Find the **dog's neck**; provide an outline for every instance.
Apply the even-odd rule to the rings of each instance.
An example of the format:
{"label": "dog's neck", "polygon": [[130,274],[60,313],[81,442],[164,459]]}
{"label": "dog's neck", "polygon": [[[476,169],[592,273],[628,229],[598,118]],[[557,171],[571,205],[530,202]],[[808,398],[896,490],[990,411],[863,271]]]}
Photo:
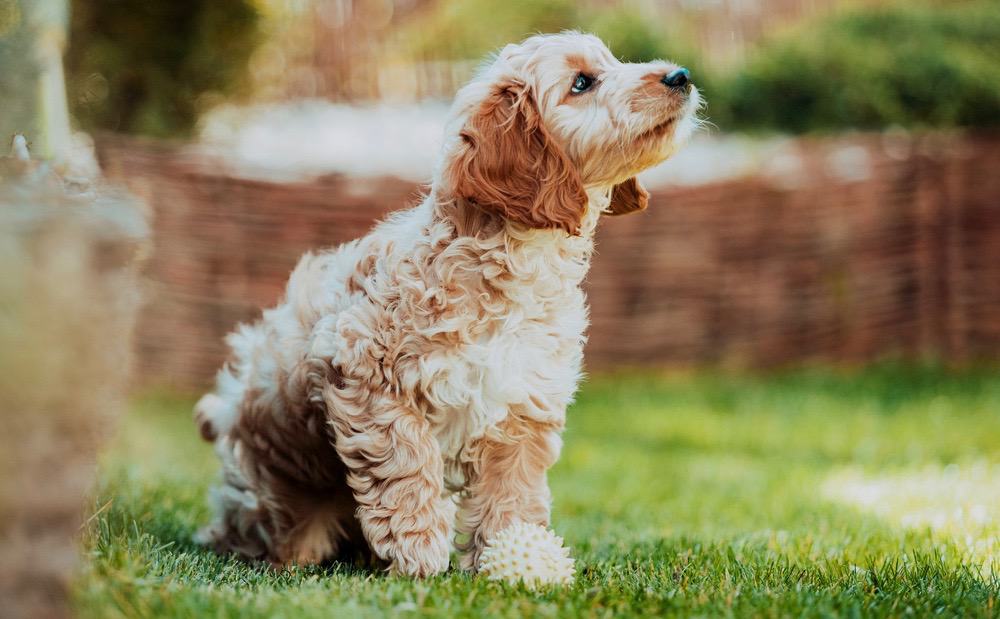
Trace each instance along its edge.
{"label": "dog's neck", "polygon": [[441,225],[451,228],[453,250],[459,248],[482,256],[489,253],[491,261],[517,279],[534,276],[534,272],[540,269],[560,276],[571,282],[580,283],[588,270],[595,232],[601,215],[610,203],[611,189],[606,187],[594,187],[586,190],[588,201],[582,206],[584,213],[578,233],[572,236],[559,229],[532,229],[492,214],[483,213],[473,205],[457,199],[441,199],[432,192],[428,200],[433,209],[431,217],[434,227]]}

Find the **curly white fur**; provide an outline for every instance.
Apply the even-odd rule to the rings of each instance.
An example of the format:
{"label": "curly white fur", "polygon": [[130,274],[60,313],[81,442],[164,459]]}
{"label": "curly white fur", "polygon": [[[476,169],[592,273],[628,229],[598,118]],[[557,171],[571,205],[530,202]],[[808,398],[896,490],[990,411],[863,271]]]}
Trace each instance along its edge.
{"label": "curly white fur", "polygon": [[[545,473],[558,457],[566,411],[580,379],[588,311],[581,287],[593,250],[593,235],[602,213],[620,214],[645,207],[646,195],[633,175],[667,157],[690,132],[700,100],[697,90],[669,88],[660,81],[674,64],[620,64],[594,36],[566,33],[535,37],[504,49],[479,77],[457,94],[440,167],[428,196],[419,205],[390,217],[361,239],[302,259],[290,277],[284,300],[255,324],[231,334],[232,361],[219,375],[217,389],[195,408],[203,436],[213,442],[224,464],[221,489],[215,493],[218,518],[199,537],[216,548],[278,563],[319,562],[355,548],[368,549],[397,572],[421,577],[447,569],[457,493],[459,546],[465,568],[476,569],[486,541],[516,520],[548,526],[550,497]],[[580,72],[594,77],[595,86],[583,94],[569,92]]]}

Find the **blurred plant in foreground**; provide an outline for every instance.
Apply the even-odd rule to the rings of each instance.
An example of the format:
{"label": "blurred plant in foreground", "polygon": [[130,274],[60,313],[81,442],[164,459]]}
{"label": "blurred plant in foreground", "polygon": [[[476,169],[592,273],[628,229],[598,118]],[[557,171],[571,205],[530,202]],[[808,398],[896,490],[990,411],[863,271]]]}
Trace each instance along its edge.
{"label": "blurred plant in foreground", "polygon": [[[84,497],[92,485],[97,449],[117,420],[128,377],[132,328],[138,307],[137,264],[148,233],[143,207],[128,195],[97,185],[97,165],[87,138],[70,135],[61,61],[67,13],[66,0],[0,0],[0,88],[0,132],[14,132],[9,158],[0,150],[0,472],[0,599],[4,618],[69,616],[66,593],[78,558],[74,540],[80,529]],[[31,144],[46,160],[31,159]]]}
{"label": "blurred plant in foreground", "polygon": [[78,556],[73,541],[81,523],[84,498],[92,483],[97,449],[115,428],[128,378],[132,328],[138,306],[137,263],[147,235],[146,222],[135,201],[122,193],[68,188],[40,162],[0,157],[0,468],[4,473],[0,480],[0,597],[5,617],[63,617],[67,586]]}

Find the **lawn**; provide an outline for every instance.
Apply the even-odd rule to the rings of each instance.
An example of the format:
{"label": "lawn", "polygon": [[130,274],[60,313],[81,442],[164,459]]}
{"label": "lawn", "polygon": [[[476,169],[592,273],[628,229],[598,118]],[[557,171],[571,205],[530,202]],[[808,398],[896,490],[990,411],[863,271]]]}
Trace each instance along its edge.
{"label": "lawn", "polygon": [[1000,373],[993,369],[946,371],[936,367],[881,365],[863,371],[801,370],[754,376],[711,373],[602,375],[589,379],[569,413],[563,456],[550,475],[554,496],[553,526],[573,549],[579,574],[573,587],[534,593],[454,572],[422,582],[386,576],[354,564],[277,571],[211,555],[191,543],[191,535],[208,517],[204,494],[217,473],[214,457],[190,423],[190,401],[161,395],[138,398],[112,447],[106,452],[91,518],[84,532],[84,569],[76,585],[75,602],[81,616],[274,617],[356,617],[393,615],[470,616],[754,615],[998,616],[1000,589]]}

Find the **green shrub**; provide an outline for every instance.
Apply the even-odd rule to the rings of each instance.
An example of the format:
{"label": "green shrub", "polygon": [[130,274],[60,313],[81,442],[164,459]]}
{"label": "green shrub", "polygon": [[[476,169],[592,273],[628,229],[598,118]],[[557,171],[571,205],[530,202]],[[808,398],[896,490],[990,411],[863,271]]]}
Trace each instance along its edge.
{"label": "green shrub", "polygon": [[635,13],[623,10],[597,12],[588,18],[584,29],[601,37],[620,60],[632,62],[641,62],[657,59],[670,58],[672,54],[677,54],[683,45],[669,45],[668,41],[672,38],[665,33],[659,24],[651,23]]}
{"label": "green shrub", "polygon": [[576,9],[573,0],[508,0],[502,3],[489,0],[445,1],[434,3],[432,9],[404,27],[402,38],[405,44],[416,57],[431,60],[464,60],[480,58],[510,42],[520,40],[535,32],[557,31],[567,27],[575,19]]}
{"label": "green shrub", "polygon": [[221,96],[237,93],[244,84],[247,62],[257,42],[258,15],[251,0],[73,0],[70,45],[66,60],[69,103],[76,119],[85,129],[106,129],[165,137],[182,136],[190,131],[202,109]]}
{"label": "green shrub", "polygon": [[435,4],[432,9],[404,28],[401,39],[415,57],[433,60],[480,58],[508,43],[520,41],[533,34],[575,30],[593,33],[601,37],[620,58],[631,61],[644,61],[676,55],[679,59],[690,46],[675,32],[668,32],[665,23],[646,19],[634,12],[621,8],[591,8],[570,0],[508,0],[504,2],[489,0],[445,0]]}
{"label": "green shrub", "polygon": [[708,116],[723,130],[773,130],[797,132],[851,128],[872,129],[895,125],[907,127],[977,126],[1000,125],[1000,3],[979,1],[915,6],[899,5],[858,10],[808,24],[764,43],[738,73],[723,82],[709,98]]}

